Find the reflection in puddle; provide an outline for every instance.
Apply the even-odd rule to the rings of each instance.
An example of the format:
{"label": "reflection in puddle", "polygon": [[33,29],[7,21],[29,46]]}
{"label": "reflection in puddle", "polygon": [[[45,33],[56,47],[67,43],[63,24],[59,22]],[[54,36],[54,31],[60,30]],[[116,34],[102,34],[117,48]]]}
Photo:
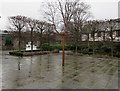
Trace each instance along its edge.
{"label": "reflection in puddle", "polygon": [[[109,83],[109,81],[113,81],[112,78],[116,78],[117,80],[117,76],[115,75],[118,69],[118,61],[114,61],[102,59],[93,58],[89,57],[79,56],[71,56],[66,55],[65,60],[65,65],[66,66],[62,67],[61,54],[46,54],[48,55],[43,55],[27,57],[16,57],[7,55],[3,55],[3,64],[2,62],[3,68],[3,87],[7,89],[20,88],[30,89],[37,88],[35,89],[50,88],[73,88],[92,88],[97,89],[97,87],[98,84],[99,86],[98,87],[103,88],[106,86],[108,87],[111,86],[111,83]],[[118,85],[117,81],[115,85],[114,83],[112,86],[114,85],[118,86]],[[101,82],[104,82],[104,85],[101,85],[103,83]],[[99,81],[102,80],[104,80],[103,81]],[[7,60],[5,59],[8,58]],[[10,83],[12,84],[7,84]],[[17,67],[17,71],[16,69]]]}

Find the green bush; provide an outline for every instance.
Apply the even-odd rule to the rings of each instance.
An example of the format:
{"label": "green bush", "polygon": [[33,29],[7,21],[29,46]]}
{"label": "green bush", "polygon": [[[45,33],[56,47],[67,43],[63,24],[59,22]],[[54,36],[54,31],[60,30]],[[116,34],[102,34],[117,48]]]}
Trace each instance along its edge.
{"label": "green bush", "polygon": [[78,50],[81,50],[88,49],[88,46],[84,45],[79,45],[78,48]]}
{"label": "green bush", "polygon": [[62,48],[61,44],[51,44],[45,43],[40,46],[41,50],[46,51],[57,50],[61,50]]}
{"label": "green bush", "polygon": [[120,52],[120,43],[116,45],[115,46],[115,51]]}
{"label": "green bush", "polygon": [[114,57],[119,57],[120,59],[120,53],[118,54],[114,54]]}
{"label": "green bush", "polygon": [[89,52],[92,52],[93,50],[92,46],[91,48],[90,46],[88,49]]}
{"label": "green bush", "polygon": [[82,51],[78,51],[78,53],[87,54],[88,55],[92,55],[93,53],[94,52]]}
{"label": "green bush", "polygon": [[61,50],[62,49],[62,45],[60,44],[50,44],[50,48],[53,50]]}
{"label": "green bush", "polygon": [[21,56],[23,56],[23,52],[15,51],[11,52],[9,52],[10,55]]}
{"label": "green bush", "polygon": [[65,44],[65,50],[74,50],[75,48],[75,46],[71,44]]}
{"label": "green bush", "polygon": [[[95,54],[106,55],[110,55],[111,53],[111,47],[110,43],[106,43],[104,44],[100,42],[101,43],[95,42],[97,43],[90,43],[89,49],[87,43],[82,43],[78,45],[78,49],[77,47],[79,53],[91,55],[93,54],[93,47],[95,50]],[[44,51],[58,50],[62,50],[62,44],[51,44],[45,43],[41,45],[40,48]],[[119,57],[120,56],[119,52],[120,54],[120,43],[117,43],[113,45],[114,51],[114,56]],[[73,44],[65,44],[65,50],[75,50],[75,45]]]}
{"label": "green bush", "polygon": [[105,45],[102,45],[104,46],[100,46],[102,47],[100,48],[102,52],[106,53],[110,53],[111,52],[111,48],[109,46]]}
{"label": "green bush", "polygon": [[[40,46],[41,50],[45,51],[58,50],[62,50],[62,44],[51,44],[45,43]],[[74,50],[75,48],[75,46],[71,44],[65,44],[65,50]]]}

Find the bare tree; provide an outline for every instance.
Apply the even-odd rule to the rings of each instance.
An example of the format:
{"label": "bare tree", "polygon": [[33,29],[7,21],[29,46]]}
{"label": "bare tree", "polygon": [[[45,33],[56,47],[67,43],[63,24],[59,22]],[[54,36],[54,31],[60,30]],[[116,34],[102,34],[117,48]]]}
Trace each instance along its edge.
{"label": "bare tree", "polygon": [[53,28],[54,30],[54,25],[49,23],[47,23],[46,26],[45,34],[47,35],[47,43],[50,44],[50,39],[51,41],[53,40],[49,37],[53,34],[54,34]]}
{"label": "bare tree", "polygon": [[37,24],[35,19],[27,18],[27,20],[28,28],[29,28],[31,32],[30,36],[31,40],[31,51],[33,51],[33,32],[36,27],[36,23]]}
{"label": "bare tree", "polygon": [[70,2],[70,0],[64,0],[66,1],[58,0],[58,10],[59,10],[62,17],[62,20],[64,24],[64,31],[67,32],[68,30],[68,25],[71,20],[73,15],[75,12],[75,8],[78,3],[79,2],[75,1]]}
{"label": "bare tree", "polygon": [[91,30],[90,32],[91,24],[90,26],[89,21],[87,21],[84,26],[83,28],[84,32],[81,32],[87,35],[87,40],[88,50],[90,46],[89,40],[90,38],[89,34],[90,36]]}
{"label": "bare tree", "polygon": [[[73,31],[75,31],[71,33],[74,33],[76,41],[75,40],[76,49],[77,51],[78,38],[79,40],[78,36],[80,36],[80,30],[81,32],[85,21],[89,18],[90,13],[88,12],[89,6],[81,1],[82,0],[68,0],[62,1],[64,0],[59,0],[55,3],[48,3],[49,8],[48,9],[50,10],[45,12],[47,16],[51,17],[48,19],[53,22],[51,23],[55,25],[55,30],[57,30],[56,26],[56,22],[55,21],[57,17],[57,15],[62,23],[63,21],[64,27],[63,31],[66,32]],[[71,28],[71,25],[75,28],[74,29],[72,28],[74,30],[69,29]],[[74,23],[70,24],[72,22]],[[58,30],[57,33],[59,33]]]}
{"label": "bare tree", "polygon": [[99,28],[101,33],[103,33],[103,35],[101,36],[104,44],[106,40],[106,37],[107,27],[108,29],[106,20],[102,20],[104,21],[98,21],[100,22],[99,26],[100,24]]}
{"label": "bare tree", "polygon": [[100,22],[95,20],[91,21],[89,21],[89,26],[90,24],[89,31],[91,34],[92,39],[93,37],[93,54],[95,54],[95,47],[94,49],[95,45],[95,36],[96,38],[95,34],[98,33],[99,29],[99,26]]}
{"label": "bare tree", "polygon": [[41,21],[37,21],[37,23],[36,27],[40,35],[39,34],[40,46],[42,44],[43,40],[43,33],[45,30],[46,26],[46,22]]}
{"label": "bare tree", "polygon": [[[47,21],[52,24],[54,25],[54,29],[56,33],[59,33],[58,28],[59,23],[60,23],[59,19],[60,17],[58,13],[57,4],[52,2],[47,2],[47,10],[44,12],[46,16],[44,17],[47,18]],[[58,19],[58,17],[59,17],[59,18]]]}
{"label": "bare tree", "polygon": [[[86,15],[85,8],[87,11],[88,6],[85,6],[87,5],[83,3],[79,0],[74,0],[70,1],[72,0],[68,0],[62,1],[64,0],[59,0],[56,2],[48,2],[47,4],[48,8],[45,12],[46,16],[47,14],[48,19],[51,23],[55,25],[55,27],[54,27],[56,32],[59,33],[57,30],[58,28],[58,23],[63,22],[64,26],[64,30],[65,32],[69,30],[66,28],[70,27],[68,26],[70,21],[71,22],[73,19],[72,20],[73,16],[73,15],[75,15],[75,13],[79,15],[80,13],[81,12],[80,18],[81,16],[83,20],[86,20],[84,19],[88,17],[84,17]],[[79,14],[78,13],[79,10]],[[84,11],[84,15],[83,13]]]}
{"label": "bare tree", "polygon": [[111,56],[113,56],[113,43],[115,38],[114,33],[115,28],[116,29],[118,25],[118,21],[117,20],[113,20],[111,19],[105,22],[107,22],[107,27],[109,32],[108,35],[110,37],[111,43]]}
{"label": "bare tree", "polygon": [[90,12],[88,11],[90,7],[90,6],[82,2],[81,3],[77,3],[77,5],[75,7],[75,11],[73,15],[74,26],[75,36],[76,41],[75,39],[76,52],[77,54],[77,49],[78,43],[82,41],[82,37],[81,39],[82,35],[82,33],[84,29],[83,30],[86,21],[88,21],[86,20],[90,18]]}
{"label": "bare tree", "polygon": [[75,0],[71,2],[69,1],[71,0],[66,0],[65,5],[64,3],[64,8],[63,5],[59,0],[59,3],[60,9],[64,24],[65,32],[67,31],[68,33],[68,31],[72,34],[74,39],[74,43],[76,47],[75,49],[77,54],[77,48],[78,44],[81,40],[82,33],[85,21],[90,17],[90,15],[89,11],[88,11],[90,7],[88,7],[90,6],[84,3],[79,0]]}
{"label": "bare tree", "polygon": [[18,37],[19,41],[19,51],[21,51],[21,32],[24,27],[25,27],[26,23],[26,17],[24,16],[22,16],[18,15],[20,16],[15,16],[9,17],[9,20],[12,25],[12,27],[16,29],[17,31],[18,29],[19,34],[18,32],[18,36],[19,38]]}

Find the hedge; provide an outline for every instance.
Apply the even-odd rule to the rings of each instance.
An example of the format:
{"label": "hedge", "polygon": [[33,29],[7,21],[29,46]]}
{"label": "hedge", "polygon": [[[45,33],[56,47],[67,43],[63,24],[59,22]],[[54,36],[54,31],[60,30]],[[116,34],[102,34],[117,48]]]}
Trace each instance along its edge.
{"label": "hedge", "polygon": [[21,56],[23,56],[23,52],[19,51],[12,51],[14,52],[9,52],[10,55]]}

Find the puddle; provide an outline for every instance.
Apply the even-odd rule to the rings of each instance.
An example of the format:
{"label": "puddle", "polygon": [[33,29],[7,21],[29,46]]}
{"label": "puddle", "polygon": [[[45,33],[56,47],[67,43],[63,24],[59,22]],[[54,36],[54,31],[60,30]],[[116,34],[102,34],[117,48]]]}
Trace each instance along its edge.
{"label": "puddle", "polygon": [[[4,52],[2,56],[3,56],[2,59],[2,87],[5,89],[17,89],[22,88],[22,87],[26,89],[33,88],[37,89],[48,88],[58,89],[63,88],[75,89],[76,88],[88,88],[92,87],[94,89],[100,88],[103,89],[107,81],[110,80],[110,85],[109,85],[105,88],[111,88],[112,86],[112,89],[118,88],[118,86],[114,88],[114,84],[112,84],[113,81],[113,83],[117,82],[115,83],[119,82],[116,80],[118,72],[118,61],[108,59],[100,58],[96,58],[80,56],[76,56],[66,55],[65,58],[65,65],[66,66],[62,67],[62,58],[61,54],[50,54],[37,56],[27,57],[18,57],[7,55],[6,56],[6,52]],[[113,77],[114,79],[108,79],[109,77]],[[103,81],[105,84],[102,84]]]}

